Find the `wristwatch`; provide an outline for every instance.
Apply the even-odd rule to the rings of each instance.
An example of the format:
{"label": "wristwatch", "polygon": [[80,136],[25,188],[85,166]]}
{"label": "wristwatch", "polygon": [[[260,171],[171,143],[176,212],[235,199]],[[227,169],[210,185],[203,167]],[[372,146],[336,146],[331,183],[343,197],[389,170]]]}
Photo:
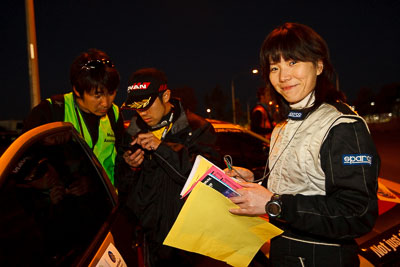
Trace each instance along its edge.
{"label": "wristwatch", "polygon": [[265,210],[269,217],[274,218],[279,218],[281,214],[282,208],[281,196],[278,194],[273,194],[270,201],[266,203]]}

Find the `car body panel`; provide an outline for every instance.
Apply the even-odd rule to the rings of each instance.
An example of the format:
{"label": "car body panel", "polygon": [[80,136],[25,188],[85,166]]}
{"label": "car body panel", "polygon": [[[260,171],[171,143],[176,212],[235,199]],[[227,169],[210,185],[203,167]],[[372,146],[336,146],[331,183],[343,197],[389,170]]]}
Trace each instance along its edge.
{"label": "car body panel", "polygon": [[265,176],[267,170],[268,170],[267,166],[269,149],[269,140],[239,125],[217,120],[207,119],[213,126],[217,136],[216,147],[217,152],[223,157],[227,155],[231,156],[233,165],[246,168],[250,170],[254,173],[255,179],[259,179]]}
{"label": "car body panel", "polygon": [[400,184],[394,182],[383,178],[378,178],[378,198],[379,216],[372,231],[356,240],[359,245],[359,250],[360,258],[362,259],[361,266],[398,266],[400,262]]}
{"label": "car body panel", "polygon": [[101,165],[91,150],[70,123],[60,122],[54,122],[37,127],[23,134],[8,147],[0,158],[0,207],[2,211],[0,215],[0,236],[4,247],[0,252],[0,265],[21,265],[64,266],[68,265],[79,266],[96,265],[107,247],[112,243],[116,247],[116,251],[122,250],[127,255],[129,266],[138,266],[137,257],[131,249],[131,228],[130,221],[121,213],[116,192]]}
{"label": "car body panel", "polygon": [[227,131],[232,132],[236,131],[248,133],[250,135],[268,144],[269,144],[270,140],[269,139],[243,127],[237,124],[233,124],[228,122],[218,120],[210,119],[205,119],[208,121],[212,124],[216,132],[220,132]]}

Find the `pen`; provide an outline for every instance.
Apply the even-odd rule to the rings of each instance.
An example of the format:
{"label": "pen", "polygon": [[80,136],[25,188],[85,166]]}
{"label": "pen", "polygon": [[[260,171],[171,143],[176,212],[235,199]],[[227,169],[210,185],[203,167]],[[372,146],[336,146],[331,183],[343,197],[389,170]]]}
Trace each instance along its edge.
{"label": "pen", "polygon": [[239,177],[245,181],[248,182],[247,179],[244,178],[232,165],[232,159],[230,155],[225,155],[223,159],[225,163],[229,170],[233,170],[237,175]]}
{"label": "pen", "polygon": [[224,158],[224,161],[226,165],[229,170],[232,170],[232,166],[229,164],[228,160]]}

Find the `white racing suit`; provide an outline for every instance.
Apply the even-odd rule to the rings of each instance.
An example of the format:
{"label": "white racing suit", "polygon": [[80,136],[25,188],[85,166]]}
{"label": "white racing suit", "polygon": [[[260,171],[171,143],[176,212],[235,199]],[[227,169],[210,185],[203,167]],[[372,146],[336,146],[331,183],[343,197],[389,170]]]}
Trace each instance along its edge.
{"label": "white racing suit", "polygon": [[357,255],[357,245],[353,239],[371,231],[378,215],[377,196],[377,179],[379,171],[380,160],[365,121],[354,113],[347,105],[338,102],[334,104],[323,104],[306,116],[307,111],[298,111],[305,117],[297,119],[289,119],[285,122],[276,126],[272,135],[269,167],[271,171],[268,182],[268,188],[273,192],[281,195],[282,207],[282,215],[276,220],[270,221],[285,231],[282,235],[272,240],[270,257],[274,266],[357,266],[359,262]]}

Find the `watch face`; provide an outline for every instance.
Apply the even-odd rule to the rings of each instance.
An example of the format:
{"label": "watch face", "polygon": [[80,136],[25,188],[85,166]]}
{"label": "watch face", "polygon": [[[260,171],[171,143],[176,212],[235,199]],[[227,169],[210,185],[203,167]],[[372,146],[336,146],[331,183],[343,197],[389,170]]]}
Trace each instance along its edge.
{"label": "watch face", "polygon": [[274,202],[269,202],[271,203],[268,203],[267,207],[267,211],[270,216],[278,216],[281,212],[281,207],[278,203]]}

